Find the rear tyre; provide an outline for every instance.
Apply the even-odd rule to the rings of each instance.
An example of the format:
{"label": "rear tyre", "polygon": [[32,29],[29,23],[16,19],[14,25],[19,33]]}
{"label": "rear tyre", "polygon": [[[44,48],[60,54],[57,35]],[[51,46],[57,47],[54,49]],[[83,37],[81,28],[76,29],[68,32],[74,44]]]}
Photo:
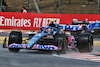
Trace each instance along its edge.
{"label": "rear tyre", "polygon": [[80,33],[81,35],[81,31],[70,31],[71,35],[75,36],[73,37],[78,37],[79,35]]}
{"label": "rear tyre", "polygon": [[[11,31],[10,36],[9,34],[8,46],[13,43],[20,44],[22,43],[22,32],[20,31]],[[20,49],[18,48],[9,48],[8,47],[9,51],[14,52],[19,52]]]}
{"label": "rear tyre", "polygon": [[56,34],[54,38],[54,43],[57,47],[58,45],[58,50],[55,52],[58,54],[65,54],[66,52],[66,41],[67,43],[66,39],[66,35],[64,34]]}
{"label": "rear tyre", "polygon": [[93,39],[92,34],[88,33],[82,33],[81,35],[80,33],[77,43],[77,47],[79,50],[79,52],[92,52],[93,48]]}

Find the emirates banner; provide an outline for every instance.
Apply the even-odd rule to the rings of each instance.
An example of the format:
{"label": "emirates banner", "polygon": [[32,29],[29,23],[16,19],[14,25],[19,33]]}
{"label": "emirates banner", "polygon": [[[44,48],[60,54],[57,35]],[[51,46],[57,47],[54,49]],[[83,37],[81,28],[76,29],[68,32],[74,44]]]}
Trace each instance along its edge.
{"label": "emirates banner", "polygon": [[92,23],[96,21],[100,21],[100,15],[88,14],[54,14],[40,13],[19,13],[5,12],[0,12],[0,29],[9,29],[24,30],[39,30],[40,27],[47,27],[50,23],[49,19],[50,20],[57,20],[53,23],[62,24],[72,24],[73,21],[90,21],[88,22]]}

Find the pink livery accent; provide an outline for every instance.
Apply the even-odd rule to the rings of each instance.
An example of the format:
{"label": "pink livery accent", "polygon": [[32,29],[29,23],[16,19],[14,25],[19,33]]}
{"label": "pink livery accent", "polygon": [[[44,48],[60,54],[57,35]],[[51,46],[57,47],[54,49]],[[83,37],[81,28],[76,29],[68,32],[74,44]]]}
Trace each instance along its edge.
{"label": "pink livery accent", "polygon": [[74,36],[70,36],[69,38],[68,36],[68,48],[74,48],[75,44],[74,46],[75,39]]}
{"label": "pink livery accent", "polygon": [[27,44],[25,44],[21,47],[23,48],[26,48]]}
{"label": "pink livery accent", "polygon": [[37,49],[38,48],[37,44],[33,44],[35,45],[31,48],[33,49]]}
{"label": "pink livery accent", "polygon": [[[51,50],[58,50],[58,47],[53,45],[44,45],[34,44],[34,46],[30,49],[38,49]],[[7,47],[10,48],[26,48],[27,44],[18,44],[14,43],[12,44],[11,44]]]}
{"label": "pink livery accent", "polygon": [[9,45],[8,48],[26,48],[27,44],[19,44],[13,43]]}
{"label": "pink livery accent", "polygon": [[8,48],[11,48],[11,46],[16,44],[17,43],[13,43],[9,45]]}
{"label": "pink livery accent", "polygon": [[83,26],[81,25],[80,24],[79,30],[81,30]]}

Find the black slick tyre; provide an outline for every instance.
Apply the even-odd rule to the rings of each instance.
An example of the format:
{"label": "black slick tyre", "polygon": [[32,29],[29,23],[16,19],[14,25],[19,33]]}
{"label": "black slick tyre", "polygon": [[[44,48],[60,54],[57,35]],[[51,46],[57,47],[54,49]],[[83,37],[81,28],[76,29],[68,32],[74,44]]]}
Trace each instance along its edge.
{"label": "black slick tyre", "polygon": [[[9,34],[8,46],[13,43],[20,44],[22,43],[22,32],[20,31],[11,31],[10,36]],[[19,52],[20,48],[9,48],[8,47],[9,51],[14,52]]]}
{"label": "black slick tyre", "polygon": [[93,39],[92,34],[88,33],[83,33],[79,35],[77,43],[77,47],[79,50],[79,52],[92,52],[93,48]]}
{"label": "black slick tyre", "polygon": [[79,35],[80,33],[81,35],[81,31],[70,31],[71,35],[75,36],[73,37],[78,37]]}
{"label": "black slick tyre", "polygon": [[65,54],[66,52],[66,43],[67,43],[66,39],[66,35],[64,34],[56,34],[54,38],[54,43],[58,48],[59,49],[55,52],[58,54]]}

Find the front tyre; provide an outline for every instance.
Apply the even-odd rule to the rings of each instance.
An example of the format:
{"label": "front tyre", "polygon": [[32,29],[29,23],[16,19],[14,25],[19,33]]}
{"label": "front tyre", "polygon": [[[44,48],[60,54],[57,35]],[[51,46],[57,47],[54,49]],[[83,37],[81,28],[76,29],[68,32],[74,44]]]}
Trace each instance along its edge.
{"label": "front tyre", "polygon": [[66,35],[64,34],[56,34],[54,38],[55,45],[58,46],[58,50],[55,52],[58,54],[65,54],[66,52],[66,43],[67,43],[66,39]]}
{"label": "front tyre", "polygon": [[[13,43],[20,44],[22,43],[22,32],[20,31],[11,31],[10,36],[9,34],[8,46]],[[9,48],[8,47],[9,51],[14,52],[19,52],[20,49],[18,48]]]}
{"label": "front tyre", "polygon": [[19,52],[21,50],[18,48],[9,48],[9,51],[14,52]]}
{"label": "front tyre", "polygon": [[88,33],[82,33],[81,35],[80,33],[77,43],[77,47],[79,50],[79,52],[92,52],[93,48],[93,38],[92,34]]}

